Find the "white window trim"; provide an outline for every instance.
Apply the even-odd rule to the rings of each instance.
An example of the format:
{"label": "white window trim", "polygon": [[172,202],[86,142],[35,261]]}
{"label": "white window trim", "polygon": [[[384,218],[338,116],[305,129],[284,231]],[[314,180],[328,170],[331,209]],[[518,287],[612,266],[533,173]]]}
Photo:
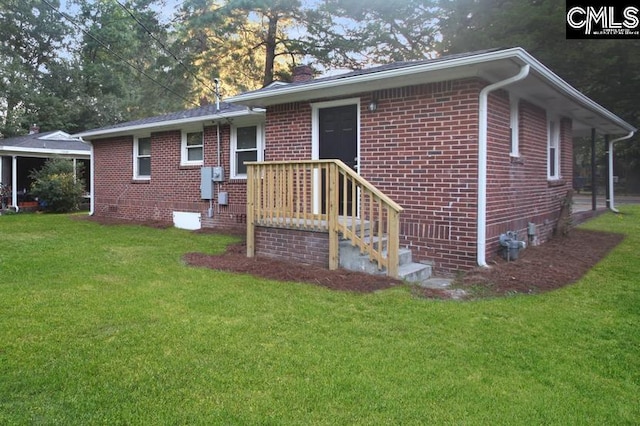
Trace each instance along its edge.
{"label": "white window trim", "polygon": [[[195,128],[191,129],[183,129],[181,132],[181,159],[180,166],[204,165],[204,130],[201,128]],[[188,133],[202,133],[202,146],[203,160],[188,161],[187,135]],[[198,146],[192,146],[193,148]]]}
{"label": "white window trim", "polygon": [[[556,117],[550,117],[547,122],[547,176],[548,180],[557,180],[561,179],[560,154],[560,120]],[[555,149],[554,154],[555,174],[551,175],[550,160],[550,151],[553,146]]]}
{"label": "white window trim", "polygon": [[[150,135],[139,135],[134,137],[133,150],[133,180],[150,180],[152,175],[139,175],[139,165],[138,161],[139,155],[139,139],[146,138],[150,139]],[[148,157],[151,158],[152,154]]]}
{"label": "white window trim", "polygon": [[519,148],[519,98],[513,95],[510,95],[510,128],[511,132],[510,139],[510,157],[520,157]]}
{"label": "white window trim", "polygon": [[240,127],[245,127],[256,126],[256,137],[257,161],[263,161],[264,157],[264,127],[263,123],[249,122],[243,122],[232,125],[230,131],[230,179],[247,179],[247,174],[238,174],[236,168],[237,130]]}

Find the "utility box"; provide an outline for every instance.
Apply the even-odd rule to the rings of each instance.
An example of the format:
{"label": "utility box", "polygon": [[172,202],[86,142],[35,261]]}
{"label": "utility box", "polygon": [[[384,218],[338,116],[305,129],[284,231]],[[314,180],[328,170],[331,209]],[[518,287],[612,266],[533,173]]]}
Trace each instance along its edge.
{"label": "utility box", "polygon": [[223,182],[224,180],[224,168],[221,166],[214,166],[216,167],[212,167],[212,180],[215,182]]}
{"label": "utility box", "polygon": [[526,243],[523,241],[519,241],[517,235],[516,231],[508,231],[508,232],[499,236],[500,249],[500,253],[505,260],[510,261],[517,260],[519,255],[520,250],[526,247]]}
{"label": "utility box", "polygon": [[228,192],[219,192],[218,195],[218,204],[223,206],[227,206],[228,204]]}
{"label": "utility box", "polygon": [[213,184],[213,167],[201,167],[201,198],[210,200],[214,198],[213,193],[214,189]]}

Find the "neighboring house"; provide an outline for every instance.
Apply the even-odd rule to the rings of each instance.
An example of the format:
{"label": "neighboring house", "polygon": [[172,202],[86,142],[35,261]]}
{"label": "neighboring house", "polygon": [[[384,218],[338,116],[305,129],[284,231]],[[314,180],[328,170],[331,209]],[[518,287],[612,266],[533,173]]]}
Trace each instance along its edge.
{"label": "neighboring house", "polygon": [[0,140],[0,183],[11,189],[8,198],[8,205],[18,210],[22,207],[31,207],[37,204],[28,193],[31,185],[30,173],[34,170],[39,170],[48,158],[65,158],[72,159],[78,170],[78,177],[85,179],[88,189],[90,185],[88,178],[90,174],[90,147],[80,139],[62,131],[55,131],[39,133],[39,128],[33,125],[28,135],[9,138]]}
{"label": "neighboring house", "polygon": [[[233,97],[218,113],[211,106],[185,112],[185,119],[176,114],[81,133],[92,142],[95,162],[95,214],[143,220],[177,220],[174,212],[200,215],[202,226],[244,227],[247,220],[248,253],[287,258],[337,267],[337,237],[338,233],[395,276],[406,276],[397,269],[405,256],[396,246],[409,249],[414,261],[431,264],[438,272],[451,272],[485,264],[498,253],[500,235],[510,231],[518,232],[522,240],[538,244],[548,239],[557,225],[561,207],[572,184],[572,137],[596,133],[610,137],[631,137],[635,128],[577,91],[521,48],[511,48],[448,56],[432,60],[396,63],[325,78],[305,79],[309,72],[301,72],[290,85],[280,83]],[[213,189],[226,195],[211,204],[201,192],[201,166],[211,166],[223,164],[226,178]],[[200,150],[192,165],[188,153],[191,132],[195,132],[193,146]],[[373,242],[363,229],[387,240],[389,244]],[[345,165],[327,161],[323,159],[340,159]],[[258,164],[241,164],[256,159]]]}

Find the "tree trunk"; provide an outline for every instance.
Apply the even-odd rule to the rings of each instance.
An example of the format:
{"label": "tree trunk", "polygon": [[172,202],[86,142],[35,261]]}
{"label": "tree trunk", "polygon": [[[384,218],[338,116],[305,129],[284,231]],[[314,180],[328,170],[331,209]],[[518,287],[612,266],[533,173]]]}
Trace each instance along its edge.
{"label": "tree trunk", "polygon": [[269,22],[267,35],[265,40],[266,52],[263,87],[265,87],[272,83],[274,78],[274,67],[276,47],[277,42],[276,38],[277,36],[278,16],[277,14],[269,17]]}

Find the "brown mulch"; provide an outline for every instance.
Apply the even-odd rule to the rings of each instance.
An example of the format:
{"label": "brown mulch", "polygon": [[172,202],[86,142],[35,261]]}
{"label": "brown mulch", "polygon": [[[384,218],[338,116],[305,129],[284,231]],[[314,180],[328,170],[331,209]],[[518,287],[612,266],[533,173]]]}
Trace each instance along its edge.
{"label": "brown mulch", "polygon": [[[466,290],[468,297],[479,297],[498,296],[521,293],[531,294],[549,291],[575,282],[612,249],[622,241],[623,235],[574,229],[568,236],[557,237],[542,245],[530,247],[521,252],[517,261],[508,262],[498,257],[491,263],[490,268],[478,268],[471,270],[455,281],[454,288]],[[262,258],[246,258],[246,244],[240,243],[229,247],[226,253],[219,255],[207,255],[199,253],[190,253],[184,256],[185,262],[191,265],[226,271],[237,272],[283,281],[304,282],[323,286],[331,289],[358,292],[370,292],[387,288],[403,283],[384,276],[376,276],[344,270],[332,271],[315,266],[294,264],[289,262]],[[461,298],[459,294],[446,290],[415,287],[412,292],[416,295],[423,297],[443,299],[452,297]]]}
{"label": "brown mulch", "polygon": [[[576,229],[572,229],[567,236],[558,236],[539,246],[531,246],[520,252],[518,260],[509,262],[497,256],[490,263],[490,268],[475,268],[458,277],[453,284],[453,288],[465,290],[468,298],[505,296],[515,294],[535,294],[553,290],[570,284],[580,279],[589,269],[603,258],[624,239],[624,235]],[[246,243],[229,245],[225,253],[218,255],[210,255],[199,253],[188,253],[182,258],[189,265],[233,272],[244,273],[280,281],[305,282],[336,290],[359,292],[371,292],[402,284],[402,281],[391,279],[383,275],[372,275],[344,270],[330,271],[320,267],[264,258],[246,258]],[[446,290],[415,287],[412,293],[420,297],[437,298],[466,298],[458,293]],[[131,223],[130,221],[108,220],[91,216],[90,220],[105,224]],[[161,228],[166,227],[167,223],[147,222],[141,224]],[[194,232],[216,232],[208,229]]]}
{"label": "brown mulch", "polygon": [[531,246],[521,251],[517,260],[509,262],[498,257],[490,264],[490,268],[476,268],[467,272],[455,281],[455,286],[459,288],[476,290],[479,295],[496,296],[515,294],[534,294],[553,290],[570,284],[578,280],[590,269],[603,258],[624,239],[624,235],[578,229],[572,229],[567,236],[556,236],[549,241],[539,246]]}
{"label": "brown mulch", "polygon": [[250,258],[246,257],[246,244],[244,242],[230,245],[225,253],[218,255],[210,255],[199,253],[186,253],[183,258],[186,263],[193,266],[205,267],[218,270],[233,272],[245,273],[261,277],[280,281],[301,282],[309,283],[336,290],[359,292],[365,293],[385,289],[395,285],[402,285],[402,281],[393,279],[383,275],[373,275],[341,269],[333,271],[317,266],[297,264],[291,262],[258,257]]}

